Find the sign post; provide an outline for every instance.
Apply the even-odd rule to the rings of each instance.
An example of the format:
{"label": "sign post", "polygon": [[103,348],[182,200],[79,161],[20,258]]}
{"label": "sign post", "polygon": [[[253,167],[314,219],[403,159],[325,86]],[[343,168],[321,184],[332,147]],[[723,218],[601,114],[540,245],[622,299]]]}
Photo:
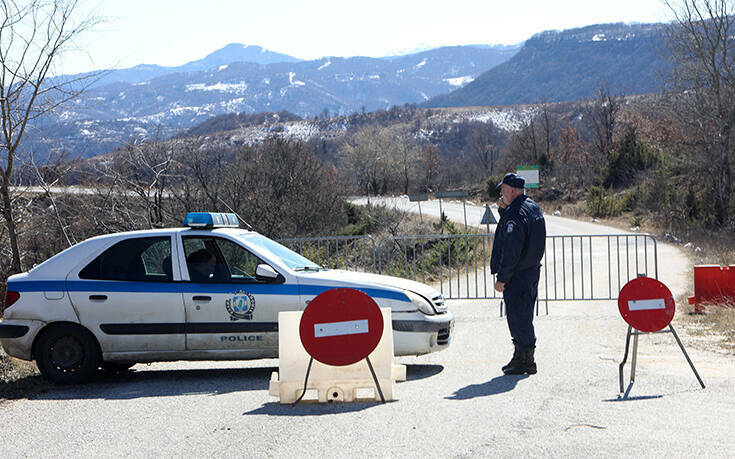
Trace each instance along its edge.
{"label": "sign post", "polygon": [[[448,198],[453,197],[455,198],[466,198],[469,194],[467,190],[453,190],[451,191],[440,191],[434,193],[435,198],[440,199],[440,219],[442,212],[442,203],[441,198]],[[466,202],[464,199],[463,199],[464,221],[465,229],[465,233],[467,230]]]}
{"label": "sign post", "polygon": [[[671,324],[675,310],[675,304],[673,296],[669,289],[660,281],[641,275],[639,277],[630,281],[621,289],[618,299],[618,306],[621,316],[629,325],[626,339],[625,354],[619,368],[619,375],[620,393],[628,393],[624,390],[623,375],[624,366],[627,360],[631,336],[634,336],[633,345],[629,391],[635,379],[639,335],[650,333],[672,333],[702,388],[706,388],[676,332]],[[666,326],[669,330],[663,330]]]}
{"label": "sign post", "polygon": [[417,194],[409,195],[409,201],[412,202],[418,202],[418,207],[420,216],[420,220],[423,224],[423,222],[421,207],[421,202],[423,201],[427,201],[428,199],[428,195],[427,193],[423,193],[421,194]]}

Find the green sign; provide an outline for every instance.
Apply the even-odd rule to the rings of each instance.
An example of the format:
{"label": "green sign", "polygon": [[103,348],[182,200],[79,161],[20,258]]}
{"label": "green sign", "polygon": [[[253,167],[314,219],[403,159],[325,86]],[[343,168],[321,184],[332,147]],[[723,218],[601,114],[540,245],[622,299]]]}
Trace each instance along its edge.
{"label": "green sign", "polygon": [[453,190],[451,191],[438,191],[434,193],[435,198],[439,199],[444,198],[462,198],[468,196],[468,190]]}
{"label": "green sign", "polygon": [[414,202],[427,201],[428,199],[428,194],[424,193],[422,194],[417,194],[409,195],[409,200],[410,202]]}
{"label": "green sign", "polygon": [[524,177],[525,181],[525,188],[539,188],[540,180],[539,168],[538,164],[533,166],[518,166],[516,174]]}

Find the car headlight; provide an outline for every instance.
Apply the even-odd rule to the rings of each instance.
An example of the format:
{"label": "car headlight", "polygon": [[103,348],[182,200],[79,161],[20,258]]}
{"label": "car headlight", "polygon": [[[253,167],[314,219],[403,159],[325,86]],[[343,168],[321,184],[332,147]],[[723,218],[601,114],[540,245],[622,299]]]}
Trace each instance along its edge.
{"label": "car headlight", "polygon": [[429,301],[425,298],[413,292],[404,289],[404,293],[417,308],[418,310],[427,315],[435,315],[436,313],[433,307]]}

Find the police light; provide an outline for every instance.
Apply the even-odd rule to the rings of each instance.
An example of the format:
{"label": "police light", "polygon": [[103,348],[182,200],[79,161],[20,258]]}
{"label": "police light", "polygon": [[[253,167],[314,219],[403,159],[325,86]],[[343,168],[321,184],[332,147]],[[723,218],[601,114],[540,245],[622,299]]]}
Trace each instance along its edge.
{"label": "police light", "polygon": [[234,213],[197,212],[188,212],[184,220],[184,226],[195,228],[206,228],[239,227],[239,221],[237,217]]}

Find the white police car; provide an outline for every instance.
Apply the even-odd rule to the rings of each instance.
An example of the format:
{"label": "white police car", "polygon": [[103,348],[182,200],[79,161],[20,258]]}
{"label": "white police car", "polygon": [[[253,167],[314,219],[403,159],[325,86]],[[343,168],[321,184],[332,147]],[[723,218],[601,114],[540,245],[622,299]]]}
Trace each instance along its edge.
{"label": "white police car", "polygon": [[369,295],[382,307],[392,308],[395,355],[419,355],[444,349],[449,345],[454,321],[439,291],[420,283],[388,276],[325,269],[283,246],[257,233],[240,228],[235,214],[189,213],[182,228],[117,233],[91,238],[67,249],[26,273],[11,276],[7,283],[4,318],[0,325],[0,343],[9,355],[26,360],[35,359],[42,374],[56,383],[76,383],[86,380],[101,366],[106,369],[125,369],[139,362],[183,360],[208,360],[273,358],[278,356],[277,316],[279,311],[301,310],[319,293],[335,287],[355,288]]}

